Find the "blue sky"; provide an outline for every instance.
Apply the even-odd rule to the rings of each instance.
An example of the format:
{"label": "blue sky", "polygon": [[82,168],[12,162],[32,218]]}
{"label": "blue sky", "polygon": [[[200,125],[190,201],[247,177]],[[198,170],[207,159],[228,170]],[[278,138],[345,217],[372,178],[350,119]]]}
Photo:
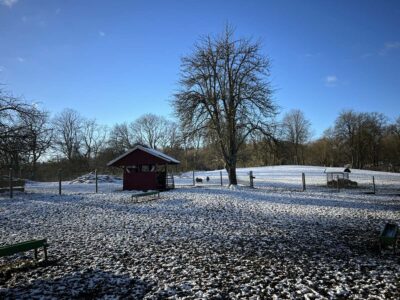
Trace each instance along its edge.
{"label": "blue sky", "polygon": [[150,112],[172,118],[172,109],[168,101],[176,90],[179,78],[180,58],[189,53],[200,35],[220,33],[227,22],[235,26],[237,37],[250,37],[263,42],[263,52],[272,59],[271,82],[276,91],[274,98],[282,113],[292,109],[301,109],[311,122],[316,138],[332,124],[342,109],[382,112],[392,120],[400,115],[400,1],[324,1],[204,1],[116,1],[0,0],[0,81],[7,90],[30,101],[39,101],[43,107],[54,114],[66,107],[76,109],[85,117],[97,119],[99,123],[110,125],[125,121],[132,121],[141,115]]}

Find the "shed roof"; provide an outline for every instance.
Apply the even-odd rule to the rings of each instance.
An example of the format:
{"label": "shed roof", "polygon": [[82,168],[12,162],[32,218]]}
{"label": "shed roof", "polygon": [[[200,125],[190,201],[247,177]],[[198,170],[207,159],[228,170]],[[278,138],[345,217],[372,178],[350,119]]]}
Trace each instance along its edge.
{"label": "shed roof", "polygon": [[115,165],[121,160],[125,158],[130,155],[137,150],[142,151],[168,164],[178,164],[181,162],[177,160],[166,154],[154,149],[141,145],[136,145],[135,147],[129,150],[111,161],[107,164],[107,166],[111,166]]}

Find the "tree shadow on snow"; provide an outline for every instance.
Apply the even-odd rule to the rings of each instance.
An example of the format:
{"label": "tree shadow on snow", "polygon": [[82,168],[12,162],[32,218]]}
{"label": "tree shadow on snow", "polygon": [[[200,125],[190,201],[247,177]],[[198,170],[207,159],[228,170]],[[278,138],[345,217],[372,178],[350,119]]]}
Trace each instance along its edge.
{"label": "tree shadow on snow", "polygon": [[[300,192],[290,192],[277,194],[273,192],[269,193],[264,190],[250,189],[236,191],[232,190],[219,189],[217,190],[212,190],[212,194],[220,195],[254,203],[269,203],[293,205],[314,206],[327,207],[363,209],[377,211],[393,211],[400,210],[400,203],[394,199],[391,199],[387,201],[382,201],[374,199],[370,196],[366,199],[355,198],[351,195],[345,194],[337,194],[333,197],[329,194],[324,198]],[[204,189],[205,190],[188,191],[184,191],[185,193],[200,194],[206,194],[210,195],[210,190]]]}
{"label": "tree shadow on snow", "polygon": [[[152,286],[149,282],[143,281],[137,278],[132,278],[128,275],[117,275],[107,271],[89,269],[81,272],[68,273],[61,277],[54,279],[49,279],[39,278],[26,284],[22,283],[8,288],[2,288],[0,291],[0,298],[4,299],[27,298],[48,298],[71,299],[97,299],[106,296],[111,296],[126,299],[142,299]],[[38,272],[38,276],[46,275],[46,270],[42,270],[42,272]],[[51,276],[51,269],[47,273]],[[19,275],[20,278],[25,275]]]}

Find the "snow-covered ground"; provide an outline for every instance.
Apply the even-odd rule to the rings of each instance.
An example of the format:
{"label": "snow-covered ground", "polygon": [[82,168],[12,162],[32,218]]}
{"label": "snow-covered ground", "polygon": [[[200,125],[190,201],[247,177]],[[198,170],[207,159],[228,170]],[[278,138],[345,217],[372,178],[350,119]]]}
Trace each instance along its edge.
{"label": "snow-covered ground", "polygon": [[[299,167],[270,167],[238,170],[244,176],[251,169],[256,177],[256,189],[241,187],[234,189],[218,186],[220,172],[196,172],[196,176],[210,177],[210,184],[200,184],[196,187],[183,186],[192,180],[191,174],[185,174],[175,182],[182,188],[162,193],[160,200],[133,203],[130,192],[122,191],[122,182],[99,183],[99,194],[94,194],[94,183],[63,183],[63,194],[58,197],[58,183],[29,183],[26,194],[17,192],[13,200],[8,199],[6,194],[0,195],[0,244],[7,244],[34,238],[47,238],[49,243],[49,262],[31,263],[31,252],[0,259],[0,298],[68,298],[195,299],[274,299],[311,299],[315,298],[336,299],[400,299],[400,255],[388,250],[379,255],[377,240],[380,231],[386,222],[400,223],[400,197],[395,194],[369,194],[344,190],[338,192],[324,188],[300,191],[302,171],[312,183],[312,174],[319,178],[325,168]],[[373,173],[385,183],[395,188],[399,186],[400,174]],[[372,176],[370,172],[352,170],[352,174],[364,177]]]}

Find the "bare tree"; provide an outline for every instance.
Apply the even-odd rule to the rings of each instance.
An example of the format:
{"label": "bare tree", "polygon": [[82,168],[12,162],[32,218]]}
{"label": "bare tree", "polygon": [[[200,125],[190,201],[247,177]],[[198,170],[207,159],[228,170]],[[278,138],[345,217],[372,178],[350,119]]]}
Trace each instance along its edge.
{"label": "bare tree", "polygon": [[[311,124],[305,117],[303,112],[296,109],[286,113],[283,119],[282,123],[283,137],[286,141],[290,142],[293,147],[294,162],[299,165],[300,154],[303,144],[309,140],[311,134],[310,131]],[[304,156],[302,151],[301,156],[304,164]]]}
{"label": "bare tree", "polygon": [[133,147],[134,143],[135,143],[127,123],[122,123],[120,124],[115,124],[112,128],[109,135],[108,140],[108,146],[112,149],[117,153],[121,153]]}
{"label": "bare tree", "polygon": [[400,142],[400,115],[395,121],[395,122],[392,126],[392,131],[399,139]]}
{"label": "bare tree", "polygon": [[334,131],[334,135],[337,140],[339,145],[344,153],[347,154],[348,158],[351,162],[354,167],[359,167],[359,162],[357,142],[357,135],[359,127],[360,120],[358,114],[352,110],[347,111],[342,111],[338,117],[335,122]]}
{"label": "bare tree", "polygon": [[79,113],[72,109],[64,109],[61,113],[55,116],[53,120],[53,124],[55,136],[55,145],[58,150],[65,155],[68,160],[71,160],[76,157],[80,156],[81,139],[82,133],[83,120]]}
{"label": "bare tree", "polygon": [[228,25],[222,35],[215,37],[207,36],[201,39],[195,46],[192,54],[182,58],[181,71],[180,89],[175,95],[173,102],[176,114],[180,120],[186,132],[193,132],[204,129],[215,134],[221,152],[225,162],[225,167],[228,173],[230,184],[237,185],[236,168],[238,151],[242,147],[249,135],[255,131],[259,131],[267,135],[271,133],[272,119],[275,115],[276,109],[271,99],[272,92],[268,81],[269,71],[269,59],[261,54],[261,48],[260,43],[245,39],[235,39],[233,30]]}
{"label": "bare tree", "polygon": [[154,149],[160,148],[164,148],[168,143],[169,137],[170,122],[162,116],[158,116],[153,114],[145,114],[130,124],[130,128],[135,141],[139,143],[145,144]]}
{"label": "bare tree", "polygon": [[24,120],[33,120],[40,116],[40,112],[31,104],[25,102],[18,98],[12,96],[0,89],[0,165],[17,168],[19,168],[21,160],[25,160],[27,153],[31,150],[28,141],[32,138],[30,129],[31,123],[29,122],[24,122]]}
{"label": "bare tree", "polygon": [[366,113],[362,114],[363,118],[362,117],[363,122],[361,131],[362,139],[366,145],[367,155],[368,155],[367,159],[374,166],[378,166],[381,156],[382,144],[382,140],[386,132],[388,126],[388,122],[387,117],[380,113],[373,112],[371,113]]}
{"label": "bare tree", "polygon": [[19,123],[21,116],[29,116],[38,112],[33,109],[33,106],[24,102],[18,98],[12,96],[1,90],[0,91],[0,138],[4,139],[5,138],[14,137],[18,136],[20,130],[24,129],[26,125]]}
{"label": "bare tree", "polygon": [[28,161],[31,166],[31,178],[35,179],[37,167],[37,162],[46,152],[50,148],[52,141],[53,137],[53,133],[52,128],[50,128],[49,114],[45,111],[41,111],[35,108],[36,112],[33,114],[21,116],[21,124],[26,128],[27,136],[25,140],[28,152],[27,153]]}
{"label": "bare tree", "polygon": [[104,146],[107,135],[107,130],[105,126],[100,125],[93,119],[91,120],[87,119],[83,120],[82,129],[82,146],[83,156],[88,160],[93,159],[91,158],[96,158],[99,151]]}

